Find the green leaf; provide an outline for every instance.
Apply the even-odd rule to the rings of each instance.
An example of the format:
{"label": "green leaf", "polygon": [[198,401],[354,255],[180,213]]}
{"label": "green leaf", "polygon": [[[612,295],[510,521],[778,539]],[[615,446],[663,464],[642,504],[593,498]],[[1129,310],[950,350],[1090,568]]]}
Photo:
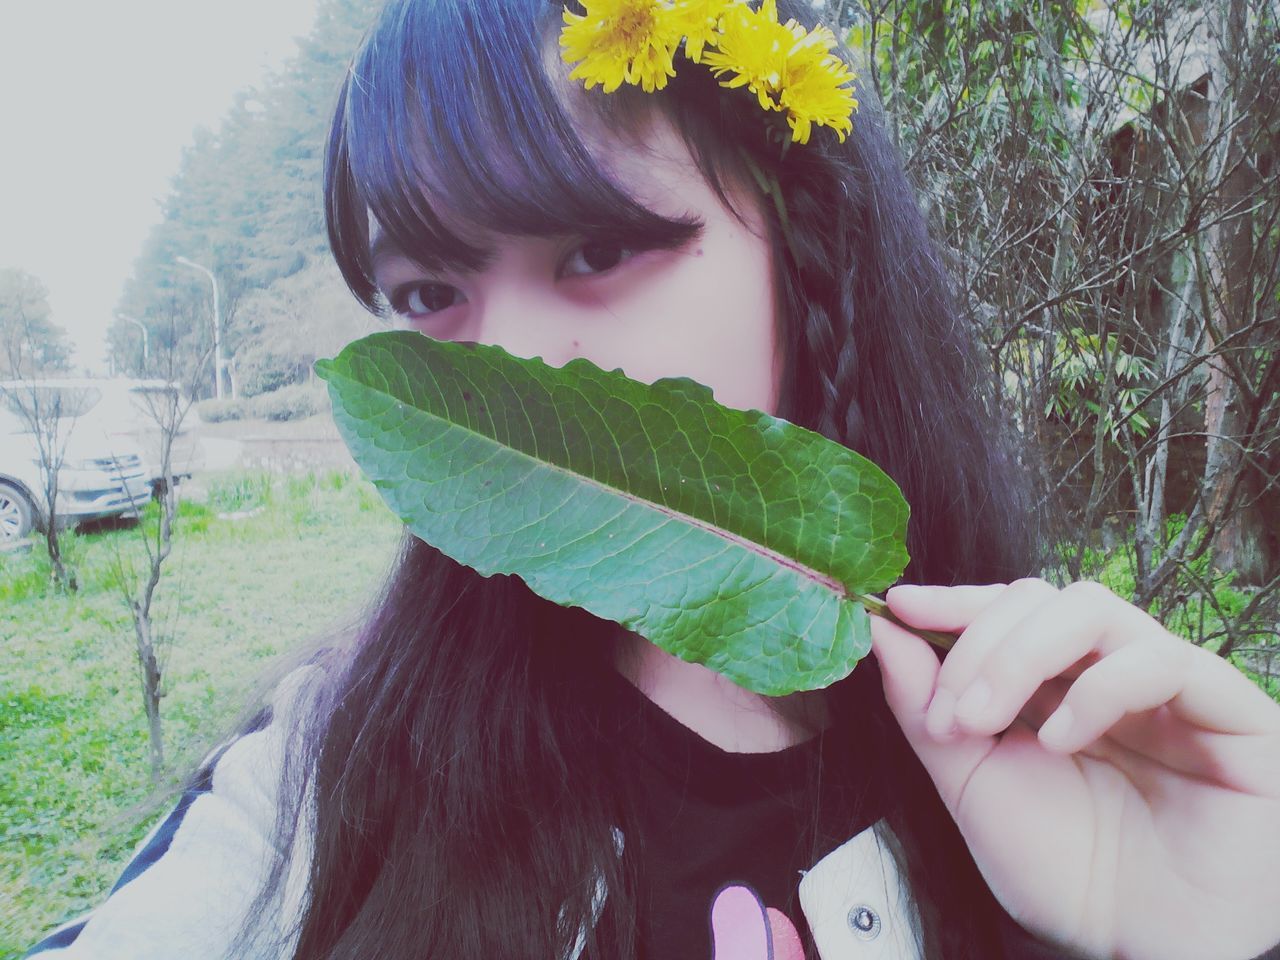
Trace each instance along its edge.
{"label": "green leaf", "polygon": [[385,332],[351,343],[335,359],[317,361],[316,370],[328,383],[336,421],[355,459],[413,534],[484,575],[517,574],[542,597],[617,622],[685,660],[704,664],[752,691],[772,695],[823,687],[847,675],[870,648],[868,614],[855,595],[882,590],[897,580],[908,559],[904,544],[908,509],[897,486],[873,463],[822,436],[762,412],[729,409],[715,402],[710,389],[688,378],[665,378],[649,386],[578,358],[559,368],[512,356],[500,347],[437,341],[414,332]]}

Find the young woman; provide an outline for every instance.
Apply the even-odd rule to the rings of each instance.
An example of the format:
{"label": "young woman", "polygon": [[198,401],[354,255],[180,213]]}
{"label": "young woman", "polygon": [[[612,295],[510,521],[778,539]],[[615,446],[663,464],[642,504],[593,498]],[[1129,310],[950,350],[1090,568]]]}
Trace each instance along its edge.
{"label": "young woman", "polygon": [[[1174,638],[1152,619],[1095,584],[1057,588],[1037,579],[1030,499],[983,400],[981,362],[947,295],[947,281],[887,135],[867,96],[847,131],[820,127],[782,151],[757,91],[723,87],[707,63],[653,58],[619,84],[582,85],[558,54],[563,7],[543,0],[394,0],[382,13],[355,60],[335,112],[325,181],[332,250],[353,291],[366,305],[432,337],[494,344],[557,365],[579,356],[645,381],[683,374],[711,386],[722,404],[765,410],[861,450],[895,477],[912,506],[910,583],[888,591],[889,606],[906,624],[960,635],[944,663],[914,634],[877,619],[873,655],[829,689],[774,699],[757,696],[614,625],[537,598],[515,577],[482,578],[414,538],[362,631],[288,676],[269,710],[208,762],[103,905],[38,947],[38,957],[511,958],[1014,958],[1075,956],[1202,960],[1256,958],[1280,941],[1280,708],[1227,664]],[[612,23],[633,24],[646,5],[611,0]],[[779,16],[813,26],[808,4],[783,0]]]}

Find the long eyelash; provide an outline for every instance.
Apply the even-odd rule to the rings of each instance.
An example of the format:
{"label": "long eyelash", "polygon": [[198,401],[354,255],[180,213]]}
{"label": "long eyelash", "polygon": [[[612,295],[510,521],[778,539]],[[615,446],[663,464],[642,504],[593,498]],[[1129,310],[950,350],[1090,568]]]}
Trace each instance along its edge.
{"label": "long eyelash", "polygon": [[[561,270],[570,255],[588,243],[613,243],[637,253],[658,250],[674,250],[701,239],[705,231],[705,222],[699,218],[688,235],[678,238],[655,239],[651,234],[637,235],[629,231],[607,232],[581,235],[561,258],[557,269]],[[410,288],[420,286],[424,283],[437,281],[416,281],[412,283],[399,286],[388,295],[380,290],[375,293],[376,315],[386,321],[392,321],[404,315],[395,307],[395,301]]]}
{"label": "long eyelash", "polygon": [[622,231],[615,233],[600,233],[581,236],[570,246],[568,252],[562,256],[557,271],[562,271],[568,258],[590,243],[614,244],[636,254],[659,250],[675,250],[701,239],[705,230],[705,222],[699,219],[692,232],[684,238],[666,238],[659,240],[648,234],[639,236]]}
{"label": "long eyelash", "polygon": [[392,291],[390,296],[385,297],[387,302],[391,317],[407,316],[410,311],[397,309],[397,301],[402,301],[415,289],[428,285],[453,286],[434,280],[417,280],[412,282],[401,284]]}
{"label": "long eyelash", "polygon": [[393,306],[390,300],[380,289],[376,289],[374,295],[374,314],[377,318],[386,322],[391,322],[397,319],[399,315]]}
{"label": "long eyelash", "polygon": [[382,295],[386,303],[387,315],[390,318],[397,318],[402,317],[406,314],[397,306],[397,301],[403,300],[405,293],[405,285],[400,285],[388,294]]}
{"label": "long eyelash", "polygon": [[642,251],[666,249],[673,250],[693,242],[701,238],[705,230],[705,221],[698,219],[692,231],[684,237],[666,237],[659,240],[650,234],[638,235],[634,233],[630,235],[626,232],[596,234],[582,237],[581,243],[600,242],[615,243],[628,249]]}

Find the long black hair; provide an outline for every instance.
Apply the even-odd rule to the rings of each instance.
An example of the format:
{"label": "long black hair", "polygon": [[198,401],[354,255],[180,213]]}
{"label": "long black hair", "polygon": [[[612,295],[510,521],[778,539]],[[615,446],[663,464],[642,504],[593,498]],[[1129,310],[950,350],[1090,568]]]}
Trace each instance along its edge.
{"label": "long black hair", "polygon": [[[987,376],[973,334],[956,314],[944,269],[870,92],[862,90],[852,133],[842,145],[827,129],[781,157],[752,94],[721,89],[704,68],[680,70],[666,90],[569,98],[553,50],[562,4],[542,0],[393,0],[383,10],[356,56],[337,104],[327,155],[324,196],[331,247],[350,288],[371,310],[382,308],[370,268],[369,215],[415,260],[473,265],[480,257],[464,225],[501,233],[607,235],[653,246],[677,242],[690,224],[656,215],[626,194],[597,162],[581,132],[582,103],[620,137],[657,109],[680,131],[703,175],[727,203],[729,182],[748,182],[747,162],[777,179],[789,219],[786,241],[772,206],[764,206],[772,246],[783,370],[777,415],[860,450],[895,477],[912,506],[907,580],[940,584],[997,582],[1033,573],[1037,559],[1028,497],[982,386]],[[627,959],[637,955],[633,857],[617,855],[615,827],[627,836],[629,798],[615,787],[599,677],[613,666],[618,630],[590,615],[541,600],[516,577],[482,577],[407,535],[399,563],[369,619],[351,643],[329,650],[288,765],[292,807],[282,809],[280,851],[271,882],[280,887],[291,848],[306,843],[310,882],[296,928],[298,958],[437,957],[553,958],[569,955],[580,936],[590,957]],[[994,903],[948,813],[887,710],[873,657],[827,692],[834,723],[855,726],[877,745],[881,780],[930,957],[991,956]],[[779,16],[811,22],[813,10],[802,0],[779,0]]]}

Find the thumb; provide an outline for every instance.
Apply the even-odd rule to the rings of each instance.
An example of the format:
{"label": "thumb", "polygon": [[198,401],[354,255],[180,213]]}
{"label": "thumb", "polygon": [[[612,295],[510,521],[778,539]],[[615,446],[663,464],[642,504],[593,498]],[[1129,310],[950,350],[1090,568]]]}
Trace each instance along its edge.
{"label": "thumb", "polygon": [[914,744],[916,736],[927,736],[924,726],[924,716],[933,694],[941,664],[927,642],[883,617],[870,616],[872,648],[880,667],[886,700],[908,739]]}
{"label": "thumb", "polygon": [[995,743],[995,737],[954,733],[946,740],[938,740],[926,730],[925,717],[934,693],[941,665],[936,654],[926,641],[881,617],[871,616],[870,621],[873,650],[880,668],[886,702],[912,748],[929,774],[945,803],[954,814],[961,791],[974,770],[990,752]]}

